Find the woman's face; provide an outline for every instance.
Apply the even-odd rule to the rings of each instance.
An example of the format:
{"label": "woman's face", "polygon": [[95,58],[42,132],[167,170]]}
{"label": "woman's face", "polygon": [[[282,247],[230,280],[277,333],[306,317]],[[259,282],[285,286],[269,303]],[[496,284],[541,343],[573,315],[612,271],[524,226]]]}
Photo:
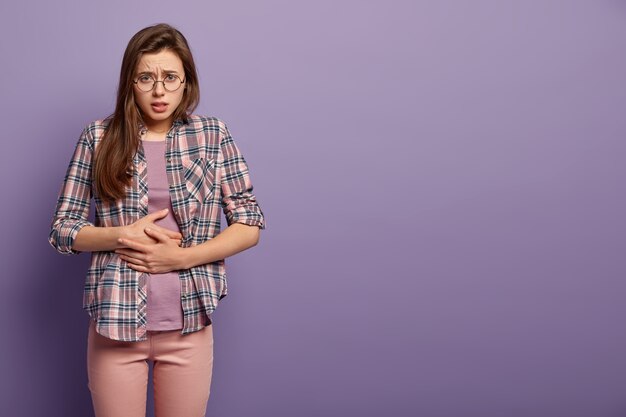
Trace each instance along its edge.
{"label": "woman's face", "polygon": [[[142,91],[135,82],[133,85],[135,101],[141,111],[145,123],[149,129],[159,132],[167,131],[173,123],[173,114],[181,102],[185,91],[186,84],[184,82],[176,91],[170,92],[164,88],[164,83],[157,82],[152,90],[148,92]],[[156,53],[147,53],[143,54],[137,66],[133,79],[135,81],[144,74],[150,75],[157,81],[164,81],[169,74],[177,75],[181,80],[185,80],[183,64],[179,57],[170,50],[166,49]]]}

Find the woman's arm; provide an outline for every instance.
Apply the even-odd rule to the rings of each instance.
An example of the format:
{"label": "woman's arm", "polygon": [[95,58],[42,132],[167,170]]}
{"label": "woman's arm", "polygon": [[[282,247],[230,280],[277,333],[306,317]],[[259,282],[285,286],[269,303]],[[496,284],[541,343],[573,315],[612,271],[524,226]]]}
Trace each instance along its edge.
{"label": "woman's arm", "polygon": [[154,238],[158,243],[150,245],[143,244],[136,241],[124,238],[119,239],[119,244],[125,247],[114,251],[132,268],[142,272],[153,273],[163,273],[175,270],[186,269],[203,264],[226,258],[258,244],[260,232],[259,227],[238,223],[233,223],[214,238],[195,246],[182,248],[174,244],[165,234],[150,228],[145,228],[145,233]]}
{"label": "woman's arm", "polygon": [[258,244],[260,233],[259,227],[246,225],[241,223],[233,223],[222,231],[216,237],[196,246],[185,248],[184,255],[181,261],[183,268],[188,268],[226,258],[243,251]]}
{"label": "woman's arm", "polygon": [[59,195],[48,239],[50,244],[60,253],[69,255],[78,254],[84,251],[108,251],[123,247],[118,241],[120,237],[132,239],[140,242],[154,244],[156,241],[144,233],[145,227],[149,226],[164,233],[179,246],[182,238],[180,233],[163,228],[154,224],[154,221],[167,215],[167,209],[147,215],[130,225],[117,227],[97,227],[88,220],[89,211],[92,194],[91,186],[91,176],[93,152],[93,138],[91,134],[91,125],[87,125],[82,131],[67,169],[65,177]]}
{"label": "woman's arm", "polygon": [[52,221],[48,238],[49,243],[60,253],[67,255],[79,254],[80,251],[73,249],[73,243],[75,238],[82,229],[89,226],[94,226],[88,219],[91,196],[91,168],[93,149],[93,139],[90,132],[90,126],[86,126],[82,131],[67,169],[65,177],[59,193],[55,211]]}
{"label": "woman's arm", "polygon": [[136,242],[147,244],[154,244],[158,241],[145,234],[145,228],[148,227],[158,231],[168,239],[170,239],[178,246],[181,242],[182,236],[179,232],[172,231],[154,224],[155,221],[166,216],[169,209],[164,209],[145,216],[132,224],[127,226],[111,227],[104,227],[86,226],[80,229],[73,242],[72,248],[77,251],[111,251],[116,249],[126,247],[118,241],[120,238],[125,239],[131,239]]}
{"label": "woman's arm", "polygon": [[72,249],[79,252],[90,251],[111,251],[124,246],[117,241],[122,235],[122,227],[107,227],[85,226],[78,233],[75,237],[72,245]]}

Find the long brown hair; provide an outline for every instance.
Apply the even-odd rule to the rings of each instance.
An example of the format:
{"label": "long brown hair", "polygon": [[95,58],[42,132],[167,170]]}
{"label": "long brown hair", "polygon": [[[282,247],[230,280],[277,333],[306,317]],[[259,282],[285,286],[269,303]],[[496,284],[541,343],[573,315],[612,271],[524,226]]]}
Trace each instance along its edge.
{"label": "long brown hair", "polygon": [[100,199],[110,201],[125,197],[125,187],[131,184],[133,165],[133,157],[139,146],[139,123],[143,121],[139,108],[136,104],[132,84],[134,73],[138,63],[144,53],[157,53],[167,48],[178,55],[183,64],[185,76],[185,88],[181,103],[173,114],[174,120],[185,117],[196,109],[199,102],[199,89],[198,78],[193,57],[186,39],[179,30],[167,24],[161,23],[141,29],[130,40],[124,53],[120,75],[115,112],[106,118],[109,122],[94,156],[94,183]]}

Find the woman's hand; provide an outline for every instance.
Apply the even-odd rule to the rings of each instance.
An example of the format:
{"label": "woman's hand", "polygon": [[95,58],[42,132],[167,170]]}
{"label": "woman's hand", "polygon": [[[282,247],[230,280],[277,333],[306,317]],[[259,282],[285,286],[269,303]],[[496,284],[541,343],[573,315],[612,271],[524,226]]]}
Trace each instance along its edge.
{"label": "woman's hand", "polygon": [[172,240],[179,246],[182,242],[182,234],[162,227],[153,223],[157,220],[166,217],[168,213],[168,209],[166,208],[147,215],[129,225],[124,227],[123,239],[130,240],[138,243],[149,244],[154,244],[159,242],[145,233],[145,229],[148,227],[165,235]]}
{"label": "woman's hand", "polygon": [[180,269],[184,269],[184,259],[185,249],[178,246],[178,244],[166,234],[156,230],[151,226],[144,229],[145,233],[158,243],[153,243],[145,244],[135,240],[120,238],[119,241],[126,248],[116,249],[115,253],[119,254],[121,259],[125,260],[130,268],[134,269],[141,272],[152,273],[164,273]]}

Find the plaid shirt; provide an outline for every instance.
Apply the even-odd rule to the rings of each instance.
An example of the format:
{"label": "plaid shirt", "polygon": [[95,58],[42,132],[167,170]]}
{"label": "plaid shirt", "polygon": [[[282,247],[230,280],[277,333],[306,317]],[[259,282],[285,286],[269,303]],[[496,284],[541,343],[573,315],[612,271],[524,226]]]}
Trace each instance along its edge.
{"label": "plaid shirt", "polygon": [[[215,117],[188,115],[186,119],[175,120],[166,138],[166,168],[173,213],[183,235],[182,248],[198,245],[216,236],[220,231],[220,212],[224,212],[228,225],[238,222],[265,228],[265,219],[253,193],[247,163],[233,140],[225,123]],[[92,185],[92,158],[110,119],[94,121],[85,127],[78,141],[59,194],[48,242],[60,253],[69,255],[81,253],[71,248],[73,241],[80,229],[86,225],[105,227],[129,225],[148,214],[147,164],[141,144],[133,159],[135,170],[126,197],[113,203],[101,201]],[[83,307],[96,322],[97,332],[116,341],[146,341],[147,274],[132,269],[112,251],[92,252],[83,293]],[[210,323],[210,315],[227,292],[226,272],[224,259],[179,271],[181,287],[181,303],[184,314],[183,335],[199,330]],[[92,195],[95,203],[95,225],[87,220]],[[145,130],[145,125],[139,124],[138,134]]]}

